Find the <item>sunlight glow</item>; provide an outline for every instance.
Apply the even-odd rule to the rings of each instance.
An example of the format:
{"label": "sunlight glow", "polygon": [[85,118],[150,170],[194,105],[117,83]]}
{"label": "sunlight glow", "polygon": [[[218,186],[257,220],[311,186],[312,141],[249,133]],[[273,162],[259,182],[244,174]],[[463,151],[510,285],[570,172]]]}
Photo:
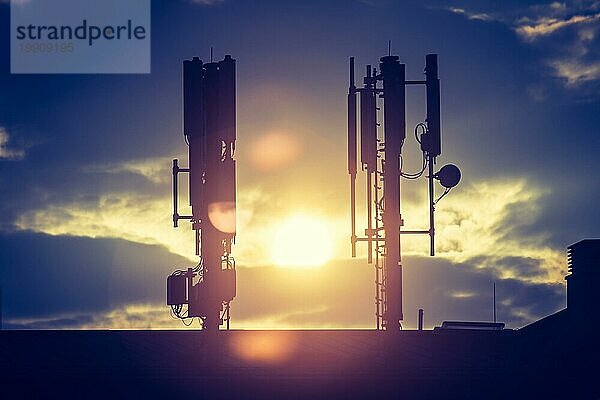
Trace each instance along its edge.
{"label": "sunlight glow", "polygon": [[305,215],[295,215],[288,218],[281,223],[275,231],[272,244],[271,255],[272,261],[279,266],[319,266],[325,263],[331,259],[333,252],[332,236],[329,227],[324,221],[313,216]]}

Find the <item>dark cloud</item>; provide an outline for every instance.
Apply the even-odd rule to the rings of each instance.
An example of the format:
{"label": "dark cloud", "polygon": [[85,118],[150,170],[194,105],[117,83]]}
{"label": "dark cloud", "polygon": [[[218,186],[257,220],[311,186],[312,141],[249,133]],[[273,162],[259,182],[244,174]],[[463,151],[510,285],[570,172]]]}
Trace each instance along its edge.
{"label": "dark cloud", "polygon": [[52,329],[81,329],[81,327],[96,322],[92,314],[84,314],[82,315],[77,315],[73,317],[65,318],[35,319],[28,321],[16,321],[10,320],[2,325],[4,329],[20,329],[18,330],[27,329],[37,330]]}
{"label": "dark cloud", "polygon": [[[597,50],[598,46],[598,31],[600,27],[600,7],[597,1],[591,0],[578,1],[550,2],[539,4],[522,3],[517,6],[505,4],[499,9],[484,2],[464,8],[455,6],[445,7],[448,11],[474,21],[499,23],[514,31],[519,38],[540,50],[544,55],[539,63],[544,66],[539,69],[547,75],[555,77],[557,81],[567,89],[571,89],[584,98],[598,98],[600,86],[600,54]],[[493,11],[487,12],[478,11],[483,8]]]}
{"label": "dark cloud", "polygon": [[[512,327],[519,327],[535,319],[551,313],[564,306],[564,286],[557,284],[542,284],[528,283],[519,279],[501,279],[493,268],[481,268],[481,260],[459,264],[450,263],[444,260],[432,258],[416,258],[406,261],[405,278],[406,319],[409,326],[416,326],[417,308],[424,308],[428,326],[436,325],[445,320],[477,320],[488,321],[492,319],[493,311],[493,283],[497,282],[498,315],[501,322],[505,322]],[[469,293],[464,297],[453,295],[457,293]],[[512,260],[514,264],[523,265],[517,260]],[[494,266],[494,260],[487,264]]]}
{"label": "dark cloud", "polygon": [[[138,327],[179,326],[179,322],[169,320],[168,308],[164,306],[165,278],[175,267],[185,267],[190,262],[169,253],[159,246],[142,245],[115,239],[91,239],[72,237],[54,237],[38,234],[0,235],[1,248],[6,249],[0,256],[5,327],[13,328]],[[374,327],[374,270],[361,260],[331,262],[326,266],[315,268],[290,268],[272,267],[238,268],[238,294],[232,305],[233,326],[248,324],[266,327]],[[498,282],[498,318],[516,328],[564,307],[564,286],[560,284],[536,284],[517,279],[499,279],[500,268],[512,268],[526,275],[535,276],[543,267],[531,260],[509,258],[487,262],[488,268],[481,268],[487,260],[475,260],[471,263],[454,264],[442,259],[418,257],[407,257],[404,262],[404,288],[405,328],[415,328],[417,308],[424,308],[428,327],[438,325],[444,320],[490,320],[492,313],[492,282]],[[136,306],[148,304],[147,308]]]}
{"label": "dark cloud", "polygon": [[26,319],[11,319],[3,324],[4,329],[94,329],[126,329],[130,328],[139,329],[174,328],[182,328],[185,326],[170,316],[165,305],[151,307],[129,306],[116,308],[106,312],[82,313],[70,314],[66,317],[54,316]]}
{"label": "dark cloud", "polygon": [[468,263],[479,269],[485,269],[491,276],[495,276],[499,279],[505,276],[509,275],[517,277],[521,280],[534,280],[537,278],[541,280],[548,278],[548,271],[544,266],[544,258],[520,257],[508,255],[504,257],[492,256],[479,256],[471,258]]}
{"label": "dark cloud", "polygon": [[138,244],[117,239],[95,239],[25,233],[0,234],[0,282],[3,294],[3,312],[5,318],[44,318],[67,314],[96,313],[105,312],[128,303],[163,302],[165,294],[165,278],[175,267],[188,265],[189,261],[168,252],[163,247]]}
{"label": "dark cloud", "polygon": [[507,218],[506,223],[514,227],[510,232],[514,236],[525,240],[529,237],[546,237],[546,243],[554,248],[563,248],[584,238],[595,237],[599,236],[600,213],[593,211],[597,206],[597,185],[583,182],[578,188],[572,183],[564,183],[568,189],[554,195],[544,197],[538,202],[539,214],[536,219],[526,224],[522,224],[512,218]]}

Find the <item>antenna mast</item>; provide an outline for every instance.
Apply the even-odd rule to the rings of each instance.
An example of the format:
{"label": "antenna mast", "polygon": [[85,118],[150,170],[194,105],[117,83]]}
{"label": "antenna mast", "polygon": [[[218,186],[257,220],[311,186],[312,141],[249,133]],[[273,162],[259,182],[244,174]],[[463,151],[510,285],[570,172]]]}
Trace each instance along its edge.
{"label": "antenna mast", "polygon": [[[354,82],[354,57],[350,58],[350,84],[348,94],[348,170],[350,175],[351,197],[351,234],[352,256],[356,258],[356,242],[367,242],[367,262],[373,264],[373,250],[375,250],[376,292],[375,299],[376,307],[377,329],[392,331],[400,329],[403,314],[401,234],[426,234],[430,236],[430,255],[434,256],[434,216],[435,196],[433,182],[436,178],[445,189],[444,195],[460,181],[460,171],[454,165],[446,165],[436,174],[433,169],[436,159],[441,153],[440,102],[437,55],[433,54],[426,55],[425,80],[411,81],[406,79],[405,64],[400,63],[399,57],[391,54],[391,41],[388,41],[388,55],[380,59],[379,72],[367,64],[362,88],[356,88]],[[418,124],[415,130],[424,159],[422,170],[415,173],[404,173],[400,162],[406,135],[406,85],[425,85],[427,93],[426,121]],[[429,230],[402,230],[404,223],[401,212],[401,179],[419,179],[428,168],[429,190]],[[364,237],[356,237],[356,216],[355,186],[357,167],[357,126],[356,93],[360,94],[360,153],[362,170],[366,172],[367,192],[367,227]],[[378,97],[383,100],[383,135],[378,139]]]}
{"label": "antenna mast", "polygon": [[[234,158],[236,135],[236,74],[235,60],[227,54],[222,61],[212,62],[212,50],[211,46],[211,63],[204,64],[198,57],[183,62],[183,123],[185,140],[189,147],[189,168],[180,168],[177,159],[173,160],[173,223],[176,228],[180,219],[190,220],[195,234],[195,253],[200,259],[194,268],[176,271],[167,278],[167,303],[176,317],[188,322],[191,318],[199,318],[203,329],[217,331],[220,325],[230,326],[230,303],[236,295],[236,279],[235,262],[230,252],[235,239],[236,229],[235,211],[236,207],[236,163]],[[189,203],[191,207],[191,215],[179,215],[178,210],[178,173],[189,173]]]}

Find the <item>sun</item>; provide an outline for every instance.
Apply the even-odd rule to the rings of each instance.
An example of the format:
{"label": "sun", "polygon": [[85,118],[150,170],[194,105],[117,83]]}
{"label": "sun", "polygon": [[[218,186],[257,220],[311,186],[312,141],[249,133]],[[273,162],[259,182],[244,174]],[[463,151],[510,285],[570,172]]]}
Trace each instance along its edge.
{"label": "sun", "polygon": [[332,237],[330,227],[321,219],[310,215],[298,214],[289,217],[282,221],[280,225],[275,229],[271,252],[272,261],[279,266],[303,267],[312,266],[318,266],[322,265],[331,259],[333,251]]}

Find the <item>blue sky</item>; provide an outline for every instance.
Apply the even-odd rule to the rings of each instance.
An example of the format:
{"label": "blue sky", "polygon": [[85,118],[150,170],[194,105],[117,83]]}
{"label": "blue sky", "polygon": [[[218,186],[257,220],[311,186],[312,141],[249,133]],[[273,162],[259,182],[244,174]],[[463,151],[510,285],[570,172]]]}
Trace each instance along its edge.
{"label": "blue sky", "polygon": [[[0,2],[0,179],[0,271],[6,327],[177,327],[164,306],[164,278],[177,266],[194,263],[190,231],[170,229],[170,158],[187,159],[181,131],[181,61],[196,55],[207,60],[212,45],[217,59],[231,53],[238,62],[238,213],[245,215],[236,246],[240,283],[232,320],[240,327],[372,326],[372,268],[362,259],[349,261],[345,123],[348,57],[356,56],[358,66],[374,63],[387,52],[387,40],[406,65],[409,78],[420,79],[426,53],[438,52],[442,85],[443,162],[457,163],[463,171],[463,183],[439,205],[439,257],[430,259],[422,242],[407,243],[405,294],[409,328],[418,307],[425,307],[429,326],[446,319],[488,319],[491,282],[498,281],[501,317],[516,328],[564,306],[565,247],[585,237],[597,237],[600,215],[596,210],[600,141],[600,1],[545,2],[502,1],[398,2],[384,0],[310,1],[152,1],[152,73],[148,75],[10,75],[10,14],[7,2]],[[317,269],[288,269],[273,266],[268,246],[278,221],[299,212],[319,216],[333,231],[335,250],[331,262]],[[289,163],[272,168],[256,165],[255,147],[275,132],[293,151]],[[417,188],[407,191],[406,220],[418,226],[424,192]],[[424,118],[423,95],[410,89],[408,111],[409,129]],[[315,292],[310,301],[296,288],[296,281]]]}

